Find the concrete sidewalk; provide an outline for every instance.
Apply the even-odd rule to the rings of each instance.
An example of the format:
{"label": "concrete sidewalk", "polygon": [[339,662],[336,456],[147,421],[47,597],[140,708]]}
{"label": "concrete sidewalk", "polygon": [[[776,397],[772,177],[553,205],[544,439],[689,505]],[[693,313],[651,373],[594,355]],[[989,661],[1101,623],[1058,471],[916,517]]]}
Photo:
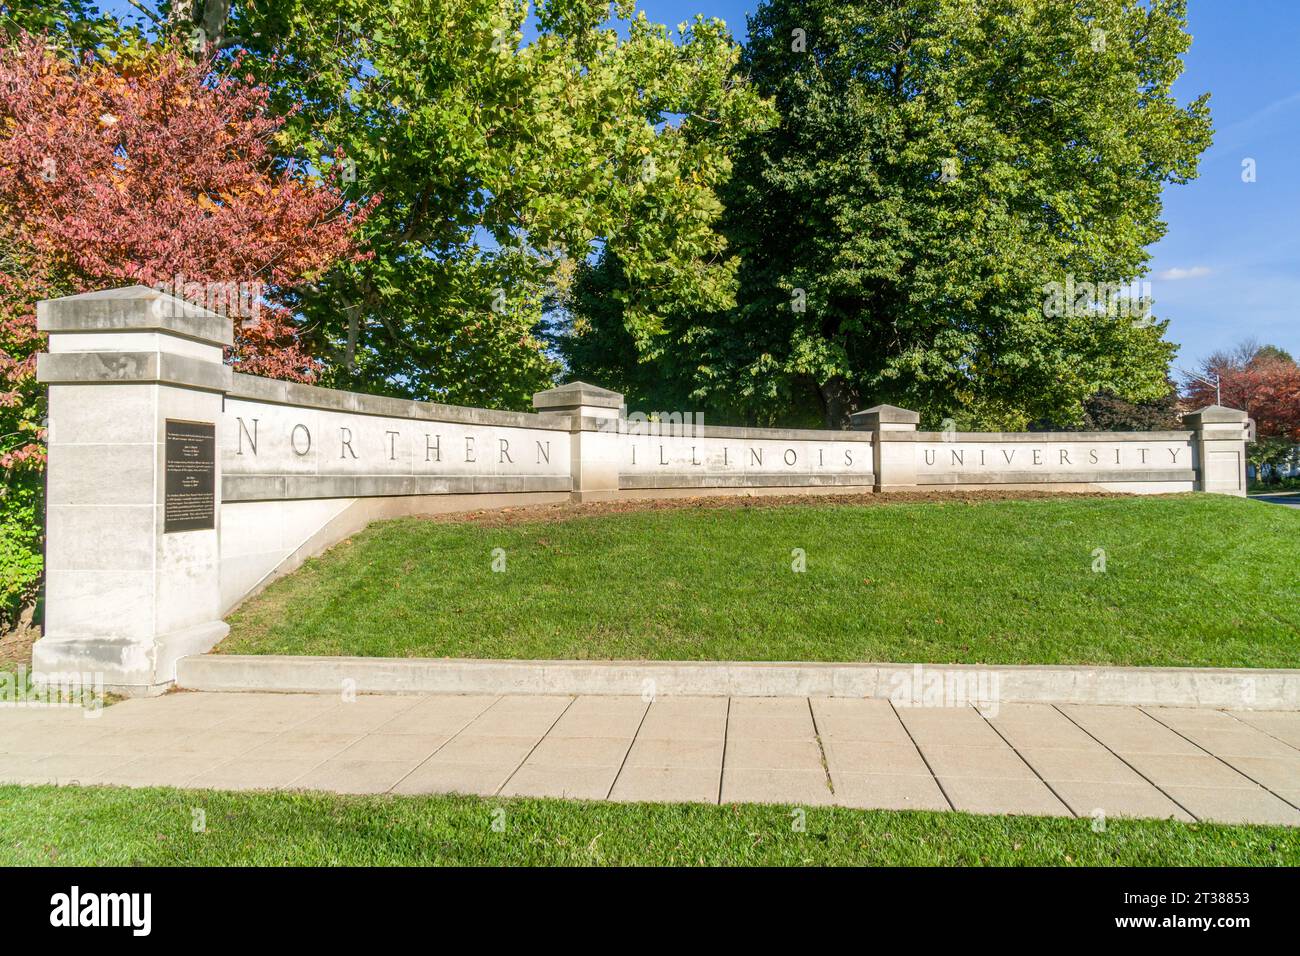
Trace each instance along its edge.
{"label": "concrete sidewalk", "polygon": [[629,697],[507,696],[363,696],[346,703],[338,695],[186,693],[120,702],[90,719],[73,709],[0,708],[0,782],[153,785],[229,789],[300,788],[352,793],[468,793],[646,801],[748,802],[1075,816],[1127,816],[1300,825],[1300,713],[1006,703],[989,719],[972,707],[907,708],[886,701],[833,698],[662,697],[652,703]]}

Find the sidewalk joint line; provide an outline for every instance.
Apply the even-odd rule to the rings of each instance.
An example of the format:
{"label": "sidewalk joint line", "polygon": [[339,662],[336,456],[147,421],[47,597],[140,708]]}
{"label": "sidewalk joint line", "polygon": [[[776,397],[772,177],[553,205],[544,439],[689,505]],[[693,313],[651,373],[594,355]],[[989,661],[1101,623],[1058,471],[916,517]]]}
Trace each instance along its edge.
{"label": "sidewalk joint line", "polygon": [[[1259,732],[1284,745],[1296,751],[1300,755],[1300,748],[1289,741],[1279,737],[1267,730],[1263,728],[1244,720],[1231,710],[1221,711],[1227,714],[1234,720],[1241,724],[1245,727]],[[1267,710],[1259,713],[1269,713]]]}
{"label": "sidewalk joint line", "polygon": [[610,800],[614,788],[625,767],[632,748],[636,743],[649,711],[657,698],[657,696],[646,704],[637,727],[630,739],[617,772],[612,780],[604,798],[606,800]]}
{"label": "sidewalk joint line", "polygon": [[501,791],[513,778],[532,755],[540,744],[549,734],[554,727],[578,699],[578,695],[573,695],[568,703],[541,735],[525,756],[519,763],[493,792],[493,796],[500,795]]}
{"label": "sidewalk joint line", "polygon": [[729,694],[726,699],[727,703],[724,724],[723,746],[722,757],[719,776],[717,805],[722,805],[722,797],[723,782],[725,778],[726,760],[726,755],[729,736],[730,718],[730,714],[732,699]]}
{"label": "sidewalk joint line", "polygon": [[935,773],[927,758],[899,713],[893,702],[888,701],[891,710],[921,758],[936,785],[952,811],[956,813],[956,807],[947,792],[942,782]]}
{"label": "sidewalk joint line", "polygon": [[1124,757],[1068,714],[1061,710],[1058,704],[1049,705],[1087,735],[1096,741],[1109,752],[1127,766],[1142,779],[1186,813],[1196,822],[1202,822],[1201,818],[1177,800],[1162,787],[1144,774]]}
{"label": "sidewalk joint line", "polygon": [[[291,732],[299,729],[308,721],[320,716],[325,711],[321,710],[310,714],[278,731],[273,739],[262,744],[258,744],[239,754],[226,757],[207,770],[197,773],[186,781],[186,787],[194,780],[206,773],[216,772],[245,757],[258,747],[273,743],[282,738]],[[280,790],[291,788],[294,783],[319,769],[325,763],[338,754],[333,754],[323,758],[301,773],[292,777],[281,786],[273,788]],[[159,750],[153,750],[142,756],[159,756]],[[339,702],[333,702],[330,707],[337,706]],[[277,759],[294,759],[291,757],[282,757]],[[344,747],[350,746],[357,741],[353,741]],[[321,695],[308,695],[313,697]],[[362,739],[363,734],[357,739]]]}
{"label": "sidewalk joint line", "polygon": [[814,729],[814,734],[819,750],[820,758],[828,789],[834,797],[835,794],[834,783],[830,773],[828,760],[814,711],[811,704],[811,697],[804,697]]}
{"label": "sidewalk joint line", "polygon": [[1160,726],[1164,727],[1218,761],[1233,772],[1248,780],[1263,790],[1295,809],[1300,810],[1300,806],[1285,798],[1235,766],[1186,735],[1147,712],[1143,707],[1135,708]]}
{"label": "sidewalk joint line", "polygon": [[[315,764],[307,770],[289,780],[285,786],[286,788],[291,787],[298,781],[318,770],[331,760],[336,758],[350,747],[371,735],[372,731],[360,731],[356,740],[353,740],[337,753],[332,754],[323,758],[320,762]],[[321,711],[321,712],[310,716],[303,721],[294,724],[282,731],[281,735],[285,734],[292,730],[297,730],[308,720],[312,719],[312,717],[318,717],[327,711]],[[417,700],[411,703],[405,708],[393,714],[393,718],[411,708],[419,701]],[[337,702],[331,706],[331,708],[356,702],[355,699],[350,702],[345,700]]]}
{"label": "sidewalk joint line", "polygon": [[[429,754],[415,765],[412,769],[397,780],[384,793],[390,793],[406,779],[424,766],[439,752],[451,742],[459,737],[466,727],[501,701],[502,697],[498,696],[495,700],[476,714],[468,718],[455,732],[451,734]],[[438,695],[426,695],[433,698]]]}
{"label": "sidewalk joint line", "polygon": [[1077,820],[1080,816],[1035,767],[1023,756],[1015,745],[993,724],[991,719],[976,707],[970,705],[993,732],[997,734],[1012,751],[1022,762],[1035,775],[1066,810]]}

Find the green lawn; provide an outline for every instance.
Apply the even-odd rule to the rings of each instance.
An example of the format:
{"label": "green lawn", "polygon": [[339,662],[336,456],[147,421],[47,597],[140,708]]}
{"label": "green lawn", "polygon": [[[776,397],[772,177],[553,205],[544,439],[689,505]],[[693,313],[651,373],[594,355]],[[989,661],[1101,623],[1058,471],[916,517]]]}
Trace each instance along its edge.
{"label": "green lawn", "polygon": [[[1217,495],[863,504],[822,504],[655,510],[503,525],[404,519],[378,523],[280,581],[238,610],[219,652],[417,657],[792,660],[1300,667],[1300,511]],[[806,573],[792,572],[792,549],[806,552]],[[494,548],[506,550],[505,573],[492,572]],[[1094,571],[1099,548],[1105,551],[1105,571]]]}
{"label": "green lawn", "polygon": [[[300,793],[238,793],[160,789],[0,786],[0,865],[369,865],[392,864],[503,865],[909,865],[1300,865],[1300,829],[1112,820],[1098,833],[1090,820],[808,808],[803,832],[797,832],[791,808],[772,806],[647,805],[464,797],[353,797]],[[197,809],[204,810],[205,832],[193,832]]]}

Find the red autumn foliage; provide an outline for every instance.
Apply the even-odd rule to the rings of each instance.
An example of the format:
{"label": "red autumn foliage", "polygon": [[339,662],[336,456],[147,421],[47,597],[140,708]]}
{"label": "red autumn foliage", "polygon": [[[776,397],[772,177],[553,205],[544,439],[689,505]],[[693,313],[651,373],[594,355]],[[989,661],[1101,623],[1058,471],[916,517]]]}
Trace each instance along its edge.
{"label": "red autumn foliage", "polygon": [[[1207,379],[1217,374],[1219,378],[1222,405],[1243,410],[1256,422],[1257,435],[1261,438],[1281,438],[1300,442],[1300,365],[1274,350],[1247,348],[1244,353],[1233,356],[1217,355],[1203,363]],[[1195,380],[1188,383],[1188,395],[1195,407],[1215,403],[1216,395],[1212,384]]]}
{"label": "red autumn foliage", "polygon": [[[39,401],[32,382],[35,353],[43,342],[34,327],[36,299],[131,284],[172,288],[178,276],[193,289],[253,288],[261,291],[257,321],[232,315],[237,340],[230,357],[242,371],[308,382],[316,368],[296,335],[291,307],[295,290],[341,260],[360,257],[352,236],[371,208],[347,204],[337,188],[312,176],[303,164],[278,162],[269,144],[284,120],[270,113],[268,91],[233,71],[218,75],[212,62],[196,63],[174,53],[153,51],[121,64],[70,63],[55,56],[39,37],[23,36],[0,52],[0,327],[0,425],[16,406]],[[30,447],[13,449],[8,456],[34,454]]]}

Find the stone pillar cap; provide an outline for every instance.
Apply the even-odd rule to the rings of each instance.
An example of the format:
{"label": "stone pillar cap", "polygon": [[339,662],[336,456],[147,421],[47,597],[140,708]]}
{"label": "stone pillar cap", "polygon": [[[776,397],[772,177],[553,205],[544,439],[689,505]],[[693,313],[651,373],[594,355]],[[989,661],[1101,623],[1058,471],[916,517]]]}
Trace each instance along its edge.
{"label": "stone pillar cap", "polygon": [[850,415],[850,421],[855,424],[863,422],[910,424],[914,425],[919,424],[920,416],[918,412],[887,404],[881,404],[867,409],[855,412]]}
{"label": "stone pillar cap", "polygon": [[40,331],[52,333],[83,333],[144,331],[165,332],[211,345],[230,346],[234,339],[232,320],[180,298],[149,287],[137,285],[46,300],[37,304],[37,324]]}
{"label": "stone pillar cap", "polygon": [[538,411],[568,409],[582,406],[621,409],[624,403],[624,396],[620,393],[579,381],[575,381],[536,393],[533,397],[533,405]]}
{"label": "stone pillar cap", "polygon": [[1236,424],[1244,424],[1247,420],[1247,416],[1244,411],[1218,405],[1210,405],[1182,416],[1182,423],[1189,428],[1196,428],[1202,425],[1231,423]]}

